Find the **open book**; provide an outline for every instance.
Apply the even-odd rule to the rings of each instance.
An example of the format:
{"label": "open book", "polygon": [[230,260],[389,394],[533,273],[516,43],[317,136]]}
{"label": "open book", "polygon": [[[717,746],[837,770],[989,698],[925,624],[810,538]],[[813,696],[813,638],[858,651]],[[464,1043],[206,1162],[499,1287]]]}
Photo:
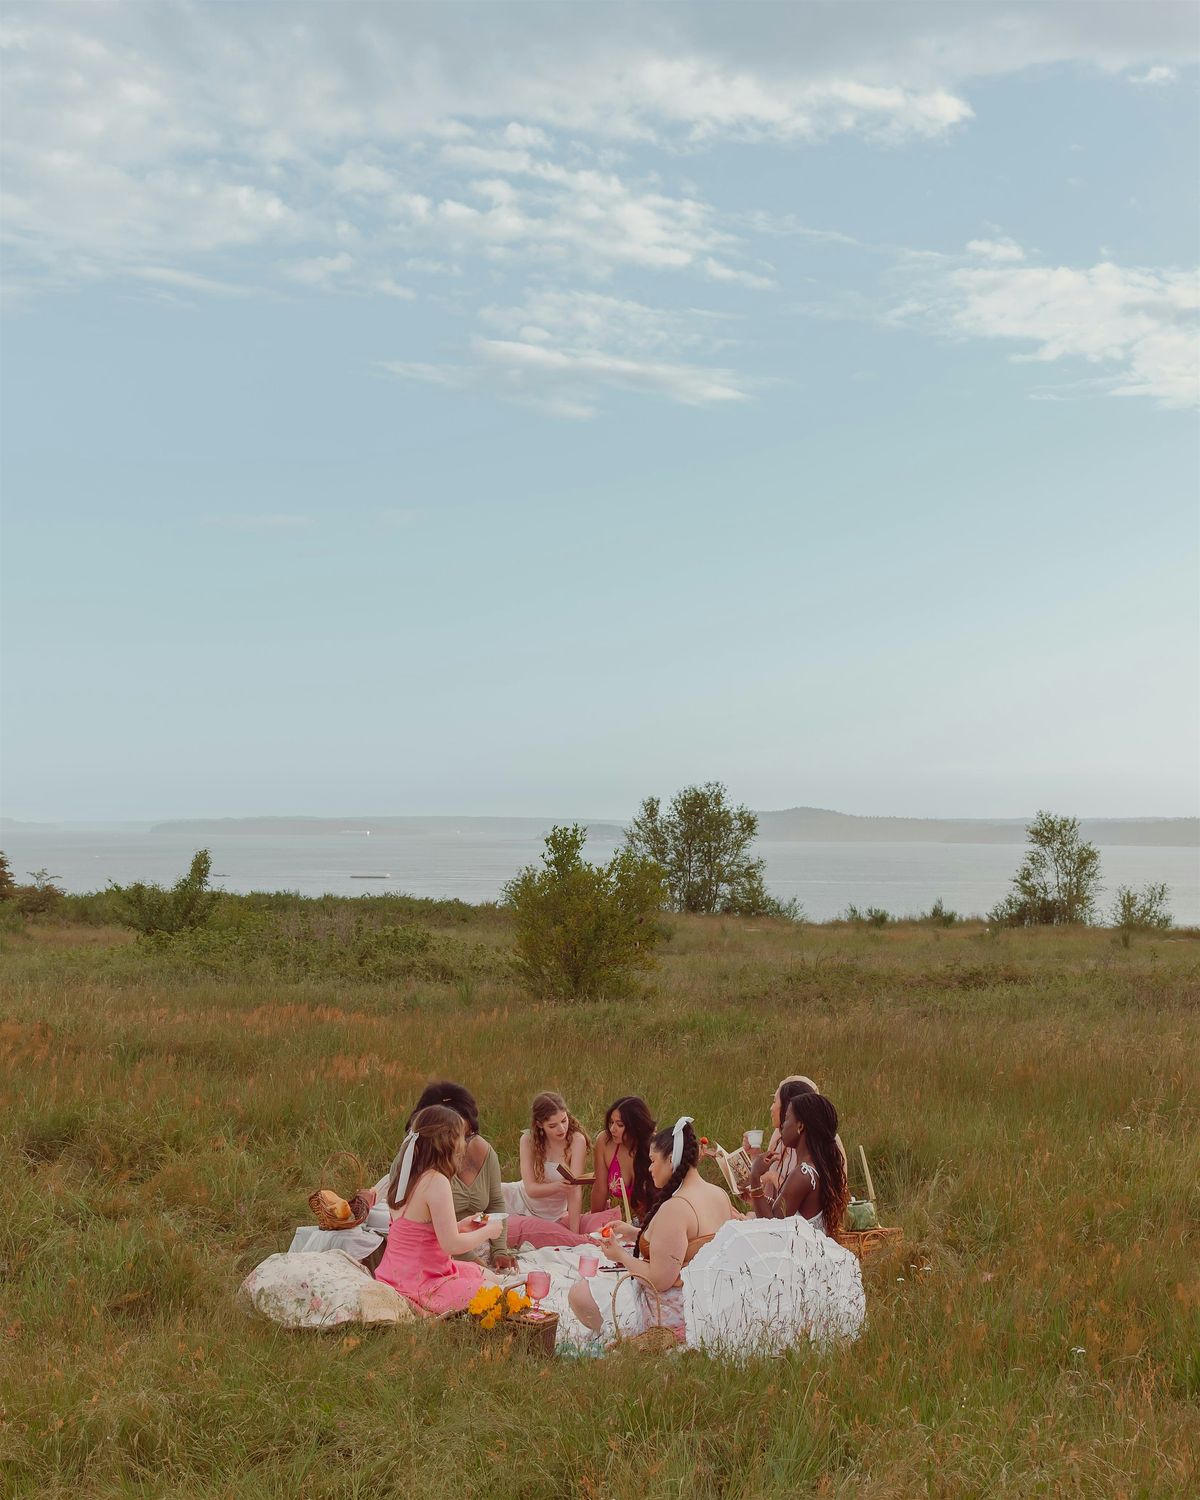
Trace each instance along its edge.
{"label": "open book", "polygon": [[730,1154],[718,1144],[713,1147],[713,1154],[732,1194],[739,1197],[744,1196],[751,1174],[752,1162],[744,1148],[740,1147]]}
{"label": "open book", "polygon": [[556,1167],[558,1174],[572,1186],[591,1186],[595,1181],[595,1176],[578,1177],[572,1174],[565,1165],[560,1164]]}

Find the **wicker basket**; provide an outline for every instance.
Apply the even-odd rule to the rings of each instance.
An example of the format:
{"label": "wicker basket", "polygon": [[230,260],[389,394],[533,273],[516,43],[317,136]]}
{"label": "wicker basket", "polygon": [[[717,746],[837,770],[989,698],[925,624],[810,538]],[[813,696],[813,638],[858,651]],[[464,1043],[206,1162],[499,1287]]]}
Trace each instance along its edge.
{"label": "wicker basket", "polygon": [[[614,1351],[619,1349],[648,1354],[662,1354],[678,1348],[679,1341],[675,1333],[662,1323],[661,1299],[658,1291],[646,1277],[627,1272],[616,1279],[613,1289],[612,1300],[614,1339],[610,1347]],[[656,1325],[628,1336],[622,1333],[617,1315],[617,1295],[620,1287],[626,1280],[640,1280],[653,1295],[655,1305]]]}
{"label": "wicker basket", "polygon": [[862,1261],[872,1254],[888,1246],[898,1250],[903,1240],[903,1230],[899,1228],[887,1228],[878,1226],[869,1230],[861,1231],[840,1231],[835,1236],[838,1243],[850,1250]]}
{"label": "wicker basket", "polygon": [[511,1331],[514,1339],[527,1351],[546,1356],[554,1356],[559,1320],[559,1314],[552,1312],[544,1312],[541,1317],[533,1318],[527,1310],[505,1319],[502,1326]]}
{"label": "wicker basket", "polygon": [[[359,1159],[350,1152],[332,1152],[323,1165],[318,1186],[307,1198],[320,1229],[330,1231],[354,1229],[364,1222],[370,1210],[371,1205],[363,1189],[364,1170]],[[346,1220],[337,1219],[321,1201],[321,1193],[336,1191],[328,1185],[331,1177],[331,1164],[340,1160],[351,1163],[353,1167],[353,1179],[357,1185],[352,1195],[346,1198],[351,1210],[351,1217]]]}

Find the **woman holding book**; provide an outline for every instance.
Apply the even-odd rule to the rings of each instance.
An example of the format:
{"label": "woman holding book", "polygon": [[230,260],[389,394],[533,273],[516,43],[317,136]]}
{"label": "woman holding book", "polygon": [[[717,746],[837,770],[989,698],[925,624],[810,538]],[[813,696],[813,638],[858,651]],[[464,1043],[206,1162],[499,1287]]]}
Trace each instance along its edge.
{"label": "woman holding book", "polygon": [[590,1206],[595,1214],[611,1208],[617,1210],[623,1219],[640,1220],[649,1210],[655,1192],[649,1170],[650,1142],[655,1132],[655,1123],[645,1102],[640,1096],[626,1096],[613,1103],[606,1113],[604,1127],[596,1140],[593,1152],[594,1179],[591,1187]]}
{"label": "woman holding book", "polygon": [[585,1242],[589,1232],[620,1216],[614,1211],[582,1212],[582,1190],[592,1182],[584,1175],[591,1142],[560,1094],[547,1091],[536,1095],[532,1103],[530,1128],[520,1137],[521,1180],[504,1184],[504,1195],[510,1214],[509,1244],[530,1243],[537,1247],[578,1245]]}
{"label": "woman holding book", "polygon": [[441,1314],[465,1308],[486,1277],[478,1263],[451,1258],[471,1254],[502,1234],[503,1220],[492,1220],[478,1227],[470,1218],[457,1222],[451,1183],[463,1161],[467,1140],[465,1119],[455,1110],[442,1104],[419,1110],[413,1117],[387,1180],[386,1201],[391,1214],[387,1243],[375,1275],[427,1313]]}

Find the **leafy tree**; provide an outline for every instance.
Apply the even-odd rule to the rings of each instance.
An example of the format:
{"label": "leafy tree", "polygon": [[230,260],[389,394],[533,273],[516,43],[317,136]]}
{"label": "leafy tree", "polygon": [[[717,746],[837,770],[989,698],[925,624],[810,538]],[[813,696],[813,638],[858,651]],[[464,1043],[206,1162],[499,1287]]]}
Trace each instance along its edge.
{"label": "leafy tree", "polygon": [[1041,811],[1025,831],[1030,846],[1013,882],[1013,891],[989,913],[989,921],[998,926],[1025,926],[1088,923],[1094,917],[1100,877],[1100,852],[1080,836],[1078,819]]}
{"label": "leafy tree", "polygon": [[534,992],[562,998],[585,998],[621,981],[630,972],[651,967],[654,948],[667,934],[658,916],[664,901],[662,869],[627,848],[619,849],[607,866],[594,866],[581,857],[588,830],[580,825],[555,826],[546,838],[541,867],[528,865],[504,886],[503,900],[513,910],[518,968]]}
{"label": "leafy tree", "polygon": [[10,863],[6,855],[0,850],[0,900],[6,901],[13,899],[17,888],[13,878]]}
{"label": "leafy tree", "polygon": [[712,781],[701,786],[690,786],[677,793],[664,813],[658,797],[646,798],[628,830],[625,846],[637,857],[652,861],[664,871],[671,910],[693,913],[727,913],[799,917],[799,907],[795,902],[781,903],[767,893],[763,880],[764,860],[752,858],[750,850],[758,828],[757,816],[745,806],[731,806],[724,784]]}
{"label": "leafy tree", "polygon": [[119,897],[119,915],[124,923],[145,935],[159,932],[171,934],[206,926],[220,898],[220,893],[211,890],[208,884],[211,868],[211,855],[203,848],[194,855],[188,872],[168,890],[157,884],[139,882],[123,887],[113,884],[108,887]]}
{"label": "leafy tree", "polygon": [[1118,933],[1122,946],[1128,947],[1134,933],[1170,929],[1174,919],[1167,908],[1168,888],[1165,883],[1151,883],[1138,890],[1123,885],[1117,888],[1110,914],[1110,924]]}

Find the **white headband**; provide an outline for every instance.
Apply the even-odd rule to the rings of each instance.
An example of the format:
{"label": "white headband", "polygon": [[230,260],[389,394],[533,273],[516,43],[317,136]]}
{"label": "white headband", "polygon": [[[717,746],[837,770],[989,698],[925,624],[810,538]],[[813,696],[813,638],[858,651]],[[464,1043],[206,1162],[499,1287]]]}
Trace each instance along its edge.
{"label": "white headband", "polygon": [[399,1173],[392,1196],[397,1205],[402,1203],[407,1190],[413,1162],[415,1147],[418,1137],[417,1132],[409,1131],[406,1135],[396,1158],[400,1163]]}
{"label": "white headband", "polygon": [[685,1116],[679,1118],[672,1129],[673,1140],[672,1153],[672,1168],[676,1169],[681,1165],[684,1143],[684,1126],[693,1123],[693,1117]]}

